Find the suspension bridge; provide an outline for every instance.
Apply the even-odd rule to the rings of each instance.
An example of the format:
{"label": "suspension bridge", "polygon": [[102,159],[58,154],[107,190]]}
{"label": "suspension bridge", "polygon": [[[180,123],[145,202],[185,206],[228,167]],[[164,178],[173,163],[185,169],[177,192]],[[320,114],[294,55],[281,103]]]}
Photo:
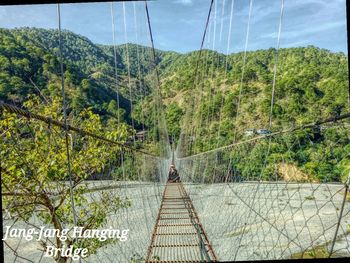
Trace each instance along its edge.
{"label": "suspension bridge", "polygon": [[[204,93],[213,98],[219,91],[214,82],[214,67],[222,67],[222,78],[226,80],[229,69],[227,58],[216,65],[213,61],[220,61],[220,54],[211,55],[208,50],[215,50],[221,45],[225,45],[226,55],[231,53],[235,1],[210,0],[199,52],[195,57],[192,87],[199,95],[189,99],[178,140],[170,143],[163,103],[161,82],[147,1],[135,1],[131,3],[108,3],[111,15],[114,68],[114,87],[118,92],[118,110],[120,106],[121,71],[118,67],[116,41],[116,4],[122,11],[124,42],[128,43],[127,9],[132,10],[136,39],[147,38],[150,48],[147,52],[137,49],[137,61],[145,61],[153,69],[148,81],[152,84],[151,98],[153,110],[152,123],[148,124],[151,140],[138,146],[134,135],[131,141],[104,128],[97,118],[79,120],[69,108],[65,71],[64,40],[61,25],[61,5],[57,3],[59,72],[61,94],[58,106],[41,94],[45,100],[33,105],[19,105],[10,101],[0,101],[1,120],[1,179],[3,236],[7,233],[8,237],[3,240],[4,262],[70,262],[73,258],[58,253],[47,258],[47,246],[63,249],[71,246],[88,249],[88,257],[79,257],[80,262],[208,262],[247,260],[283,259],[313,257],[350,257],[350,204],[349,193],[350,175],[346,174],[342,179],[335,178],[336,171],[328,170],[324,179],[313,178],[297,167],[292,151],[305,148],[306,143],[323,148],[324,155],[318,156],[320,162],[328,156],[333,156],[333,164],[349,165],[349,141],[350,101],[344,112],[293,125],[278,125],[274,117],[274,108],[277,101],[279,53],[285,7],[285,0],[280,0],[274,59],[269,94],[270,98],[264,133],[245,135],[247,128],[242,121],[245,101],[248,96],[244,92],[248,84],[244,81],[254,1],[249,0],[246,33],[240,80],[235,98],[233,136],[227,143],[220,143],[225,98],[220,99],[218,113],[214,108],[214,99],[209,99],[209,106],[203,111],[196,111],[204,103]],[[82,227],[83,231],[110,229],[118,229],[119,237],[102,239],[94,238],[75,238],[72,234],[74,227]],[[145,93],[136,94],[131,72],[129,48],[126,43],[127,66],[125,70],[125,85],[130,98],[134,96],[146,97]],[[217,120],[219,124],[206,150],[200,150],[202,128],[211,126]],[[169,166],[174,164],[180,176],[180,181],[169,180]],[[332,137],[330,144],[318,146],[315,137]],[[40,236],[44,228],[57,230],[54,235]],[[136,131],[136,121],[131,117],[129,125]],[[224,15],[229,17],[224,40],[225,23]],[[123,125],[118,114],[117,131]],[[138,63],[137,77],[141,79],[141,67]],[[56,107],[57,112],[53,114],[50,107]],[[136,107],[130,99],[130,109]],[[301,155],[306,164],[308,156]],[[66,238],[61,238],[66,229]]]}

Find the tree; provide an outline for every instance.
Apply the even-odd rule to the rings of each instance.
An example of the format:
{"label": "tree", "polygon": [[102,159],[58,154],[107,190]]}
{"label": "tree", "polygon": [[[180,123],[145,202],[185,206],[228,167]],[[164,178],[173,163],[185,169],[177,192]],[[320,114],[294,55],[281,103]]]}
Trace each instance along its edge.
{"label": "tree", "polygon": [[[70,188],[68,183],[69,175],[67,171],[67,156],[64,132],[56,127],[49,127],[41,121],[22,118],[4,111],[0,121],[0,130],[5,131],[1,135],[0,151],[2,158],[1,166],[2,172],[3,205],[13,218],[32,224],[38,229],[42,224],[61,231],[74,225],[70,195]],[[80,183],[95,174],[103,173],[108,162],[116,162],[121,151],[120,147],[103,143],[91,137],[83,137],[78,135],[74,137],[74,147],[70,152],[72,162],[71,167],[71,173],[73,180],[73,193],[77,222],[76,226],[83,227],[83,232],[92,229],[103,227],[106,222],[108,213],[115,213],[121,208],[130,206],[130,201],[121,198],[107,191],[102,191],[98,198],[91,199],[87,194],[88,187]],[[118,130],[110,131],[105,131],[99,116],[86,109],[75,120],[81,128],[97,134],[102,134],[111,139],[125,140],[128,136],[125,125],[118,126]],[[61,240],[58,236],[51,240],[41,240],[40,244],[45,248],[52,243],[57,249],[74,245],[74,249],[81,248],[88,248],[89,255],[94,253],[101,247],[116,241],[115,239],[108,239],[102,243],[98,238],[73,240],[70,236],[67,240]],[[34,112],[54,116],[60,111],[61,100],[54,96],[52,105],[43,105],[37,96],[25,102],[25,106]],[[66,262],[69,258],[58,256],[54,259],[58,262]],[[40,222],[36,224],[32,219],[33,215],[37,215]]]}
{"label": "tree", "polygon": [[181,131],[180,122],[181,119],[183,114],[183,110],[175,103],[171,103],[167,108],[166,115],[167,127],[169,135],[170,136],[174,136],[175,138],[179,138],[180,132]]}

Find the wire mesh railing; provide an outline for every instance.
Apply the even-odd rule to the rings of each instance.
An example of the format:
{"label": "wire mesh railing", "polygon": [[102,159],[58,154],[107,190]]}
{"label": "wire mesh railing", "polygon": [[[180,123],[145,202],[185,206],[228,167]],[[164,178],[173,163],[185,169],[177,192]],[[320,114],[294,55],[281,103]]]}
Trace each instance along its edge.
{"label": "wire mesh railing", "polygon": [[[2,201],[4,213],[3,220],[6,261],[24,260],[35,262],[45,262],[50,258],[60,262],[65,262],[70,258],[57,252],[47,259],[48,248],[68,248],[73,245],[89,251],[84,256],[104,253],[109,250],[108,257],[122,253],[124,260],[130,260],[135,253],[144,254],[147,247],[151,229],[165,180],[167,165],[163,157],[158,157],[124,145],[127,133],[123,135],[122,129],[118,129],[120,133],[104,131],[98,116],[88,111],[82,124],[87,130],[70,126],[68,146],[70,151],[71,176],[74,182],[70,188],[67,166],[65,131],[59,121],[44,119],[33,113],[1,104],[2,115],[1,120],[1,142]],[[75,206],[72,213],[72,204],[68,194],[72,191]],[[112,249],[109,247],[118,242],[119,249]],[[142,220],[148,223],[139,224]],[[129,244],[128,248],[122,244]]]}
{"label": "wire mesh railing", "polygon": [[[159,89],[158,72],[150,73],[145,80],[145,71],[156,71],[155,55],[149,14],[146,1],[132,4],[135,23],[131,26],[126,18],[130,9],[126,2],[121,6],[116,3],[106,3],[111,13],[113,46],[102,48],[98,51],[83,40],[71,45],[72,33],[63,29],[68,19],[62,21],[61,12],[65,7],[57,3],[58,30],[33,30],[39,37],[35,40],[25,37],[22,28],[16,31],[25,41],[15,44],[25,46],[37,45],[44,59],[37,62],[39,69],[47,57],[51,64],[42,70],[35,68],[39,73],[29,77],[31,85],[35,85],[36,91],[15,102],[8,97],[0,103],[1,190],[2,194],[4,244],[5,262],[69,262],[74,260],[94,262],[98,260],[107,262],[115,260],[125,262],[141,258],[145,255],[166,179],[167,169],[170,164],[170,149]],[[154,115],[147,123],[143,109],[137,111],[143,116],[135,121],[134,100],[143,100],[147,96],[150,101],[150,107]],[[117,47],[118,13],[121,9],[124,18],[122,22],[126,44]],[[135,31],[137,42],[152,43],[151,47],[135,46],[132,50],[127,42],[130,26]],[[147,136],[140,141],[134,136],[140,125]],[[131,56],[136,47],[138,57],[136,61]],[[131,72],[131,68],[138,68],[138,73]],[[16,40],[9,38],[10,43]]]}
{"label": "wire mesh railing", "polygon": [[349,119],[346,113],[344,119],[337,121],[330,119],[291,129],[287,132],[281,132],[249,138],[235,144],[190,156],[176,159],[176,163],[187,191],[191,197],[216,252],[220,260],[250,260],[300,258],[338,257],[349,256],[350,207],[348,191],[349,183],[349,175],[348,166],[350,158],[349,144],[350,142]]}

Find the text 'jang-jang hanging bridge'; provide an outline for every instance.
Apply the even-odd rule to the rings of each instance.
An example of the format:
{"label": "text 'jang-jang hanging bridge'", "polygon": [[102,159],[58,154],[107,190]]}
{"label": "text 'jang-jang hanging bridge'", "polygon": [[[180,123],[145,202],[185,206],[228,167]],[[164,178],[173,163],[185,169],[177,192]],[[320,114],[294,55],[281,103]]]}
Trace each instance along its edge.
{"label": "text 'jang-jang hanging bridge'", "polygon": [[[174,73],[161,71],[168,62],[155,50],[148,1],[104,3],[110,12],[113,46],[103,47],[103,66],[95,65],[91,57],[82,64],[69,57],[68,52],[81,56],[70,43],[73,37],[69,31],[61,29],[62,4],[56,4],[58,30],[14,29],[18,37],[8,36],[2,42],[18,47],[13,53],[6,49],[0,49],[7,56],[38,52],[40,58],[35,62],[45,64],[42,70],[32,74],[29,69],[21,83],[17,78],[3,85],[17,83],[34,92],[21,102],[15,94],[0,101],[1,183],[3,222],[3,245],[5,262],[69,262],[77,260],[88,262],[206,262],[350,256],[350,201],[348,191],[350,180],[350,99],[339,99],[350,95],[349,89],[341,90],[332,110],[317,111],[317,104],[312,115],[306,115],[307,109],[300,110],[300,118],[283,116],[283,105],[289,108],[286,86],[297,99],[303,82],[283,81],[287,52],[280,48],[286,0],[278,0],[278,18],[276,22],[276,46],[268,51],[269,64],[256,62],[267,71],[264,84],[254,85],[260,71],[249,66],[255,61],[248,49],[254,11],[254,0],[247,1],[247,10],[244,51],[231,58],[233,28],[235,24],[235,0],[210,0],[200,48],[184,61],[173,66]],[[180,92],[185,97],[181,103],[184,110],[177,139],[170,130],[172,115],[166,112],[170,99],[163,97],[174,92],[165,84],[174,80],[182,85],[191,87]],[[113,102],[95,108],[82,102],[83,97],[91,103],[113,95]],[[74,72],[83,76],[82,66],[86,61],[94,70],[87,79],[74,78]],[[116,46],[119,25],[122,29],[124,45]],[[127,43],[130,38],[148,43],[147,47]],[[75,258],[63,253],[68,248],[76,252]],[[40,41],[49,35],[52,41],[46,46]],[[30,34],[41,34],[36,41],[29,40]],[[92,99],[102,88],[105,93],[96,99]],[[175,71],[182,67],[187,69],[182,74]],[[296,105],[291,111],[296,112],[303,105]],[[224,46],[225,54],[215,52]],[[79,230],[84,237],[73,235]],[[86,52],[97,52],[85,46]],[[48,256],[48,246],[53,252]]]}

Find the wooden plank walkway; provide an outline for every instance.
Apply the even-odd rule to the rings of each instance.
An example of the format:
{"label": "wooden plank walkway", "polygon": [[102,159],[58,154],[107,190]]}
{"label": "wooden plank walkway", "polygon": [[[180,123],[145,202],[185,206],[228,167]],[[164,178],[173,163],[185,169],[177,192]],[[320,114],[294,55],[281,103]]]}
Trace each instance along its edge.
{"label": "wooden plank walkway", "polygon": [[194,208],[190,198],[186,192],[181,182],[177,183],[168,182],[165,187],[163,194],[162,200],[155,226],[152,234],[151,243],[149,247],[146,262],[218,262],[217,258]]}

